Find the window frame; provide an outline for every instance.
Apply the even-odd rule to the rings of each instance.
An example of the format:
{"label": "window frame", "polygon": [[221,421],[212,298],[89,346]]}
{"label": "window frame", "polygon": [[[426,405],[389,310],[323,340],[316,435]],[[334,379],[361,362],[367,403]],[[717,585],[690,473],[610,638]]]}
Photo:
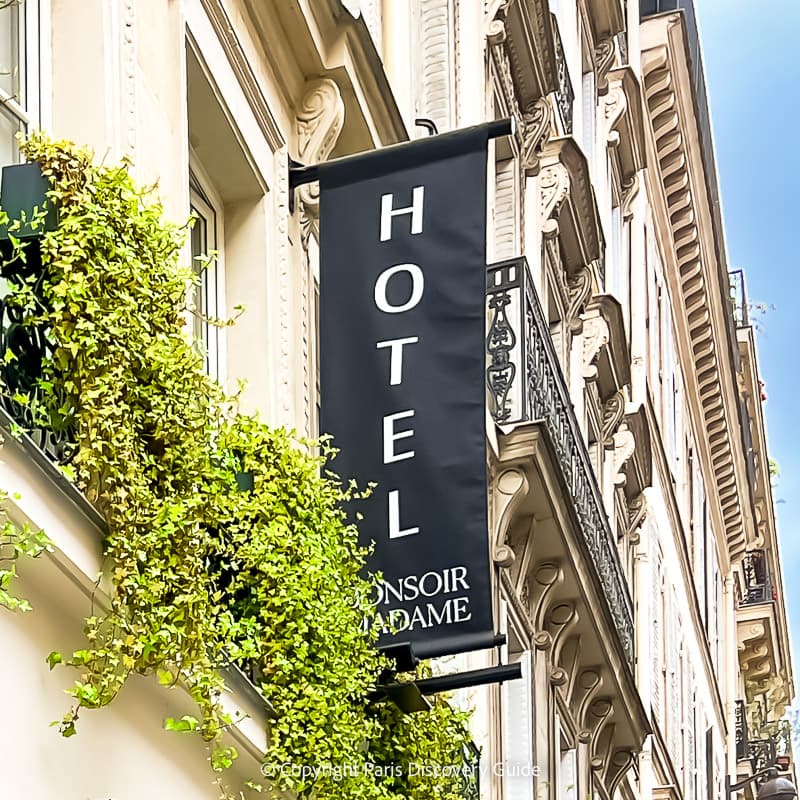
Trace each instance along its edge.
{"label": "window frame", "polygon": [[[224,268],[224,205],[198,159],[190,152],[189,177],[189,212],[205,222],[208,239],[206,243],[204,256],[215,252],[214,257],[203,270],[198,270],[192,246],[191,232],[187,242],[192,272],[202,280],[204,307],[201,312],[205,316],[218,319],[226,319]],[[198,344],[197,328],[198,322],[201,333],[200,343],[203,347],[204,367],[206,374],[223,385],[226,377],[226,344],[225,329],[213,325],[197,316],[193,307],[198,284],[193,284],[191,291],[190,327],[193,343]]]}
{"label": "window frame", "polygon": [[[17,4],[19,9],[18,54],[17,62],[10,66],[19,70],[19,81],[22,97],[15,97],[0,87],[0,115],[17,127],[17,132],[26,133],[39,126],[41,95],[41,67],[40,62],[42,57],[41,34],[41,21],[46,9],[41,7],[48,0],[20,0]],[[12,156],[16,154],[16,160],[12,159],[11,163],[21,163],[23,159],[15,142],[12,146]]]}

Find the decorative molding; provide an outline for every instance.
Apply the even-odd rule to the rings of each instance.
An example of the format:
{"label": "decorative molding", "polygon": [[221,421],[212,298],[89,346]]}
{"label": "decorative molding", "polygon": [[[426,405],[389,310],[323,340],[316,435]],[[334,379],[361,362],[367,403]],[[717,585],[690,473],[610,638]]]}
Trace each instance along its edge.
{"label": "decorative molding", "polygon": [[598,96],[603,96],[607,93],[609,88],[608,81],[608,74],[613,64],[616,53],[613,38],[606,38],[599,42],[594,50],[596,82]]}
{"label": "decorative molding", "polygon": [[292,366],[290,348],[290,310],[292,305],[290,297],[290,277],[288,223],[289,217],[288,150],[285,146],[278,149],[275,155],[275,171],[277,175],[275,198],[275,214],[277,250],[278,287],[279,299],[280,384],[277,395],[281,398],[281,423],[289,428],[293,427],[291,403],[292,396],[291,381]]}
{"label": "decorative molding", "polygon": [[[345,108],[338,85],[330,78],[322,78],[309,83],[296,114],[297,149],[300,162],[304,164],[317,164],[326,160],[334,148],[344,125]],[[312,402],[309,321],[310,316],[309,289],[312,268],[309,251],[310,237],[319,238],[319,185],[317,181],[297,187],[296,192],[300,210],[301,243],[304,255],[304,264],[301,273],[301,298],[303,385],[305,432],[306,436],[311,436],[311,406]]]}
{"label": "decorative molding", "polygon": [[452,55],[453,21],[449,0],[419,0],[419,36],[418,49],[420,66],[419,83],[420,90],[418,110],[418,115],[434,120],[440,133],[452,129],[453,81],[453,63]]}
{"label": "decorative molding", "polygon": [[122,27],[122,40],[121,44],[123,68],[123,80],[125,144],[125,151],[131,158],[135,158],[136,152],[136,134],[138,123],[137,117],[136,84],[137,57],[136,52],[136,13],[134,0],[126,0],[123,4]]}
{"label": "decorative molding", "polygon": [[[698,156],[691,151],[696,133],[685,128],[694,118],[694,113],[686,120],[681,110],[693,106],[691,81],[685,70],[685,50],[681,15],[648,21],[649,39],[659,41],[642,52],[645,97],[653,132],[657,159],[653,173],[661,183],[669,221],[682,302],[675,305],[686,310],[683,319],[688,331],[697,389],[691,391],[699,397],[704,426],[731,559],[739,558],[747,547],[741,497],[748,492],[737,469],[735,437],[739,429],[738,419],[730,419],[725,396],[737,390],[735,384],[731,387],[721,364],[728,361],[727,330],[716,331],[713,311],[724,306],[728,287],[720,285],[716,259],[707,264],[701,245],[700,215],[703,207],[698,204],[695,190],[702,198],[706,191],[702,173],[694,175],[689,161],[696,163]],[[704,224],[714,225],[709,217]]]}
{"label": "decorative molding", "polygon": [[262,89],[261,82],[256,76],[250,60],[244,51],[236,33],[235,28],[223,5],[222,0],[201,0],[202,5],[222,46],[251,109],[264,136],[273,151],[277,151],[285,145],[285,140]]}
{"label": "decorative molding", "polygon": [[502,44],[490,47],[490,53],[494,66],[505,108],[505,112],[519,120],[522,116],[514,84],[511,67],[506,49]]}

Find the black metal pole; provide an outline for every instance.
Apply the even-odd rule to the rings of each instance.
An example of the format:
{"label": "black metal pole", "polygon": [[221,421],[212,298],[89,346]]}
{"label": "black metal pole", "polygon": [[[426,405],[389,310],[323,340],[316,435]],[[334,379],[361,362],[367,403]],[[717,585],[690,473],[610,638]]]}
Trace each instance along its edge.
{"label": "black metal pole", "polygon": [[424,695],[429,695],[492,683],[501,683],[506,681],[520,679],[522,675],[521,664],[517,663],[465,672],[419,680],[415,682],[418,689]]}
{"label": "black metal pole", "polygon": [[[289,187],[290,191],[301,185],[319,180],[319,165],[303,165],[291,159],[289,163]],[[513,135],[516,129],[516,120],[511,117],[486,123],[488,138],[492,139],[504,136]],[[325,163],[329,165],[344,162],[352,156],[347,156]],[[406,142],[396,146],[401,147],[410,143]]]}

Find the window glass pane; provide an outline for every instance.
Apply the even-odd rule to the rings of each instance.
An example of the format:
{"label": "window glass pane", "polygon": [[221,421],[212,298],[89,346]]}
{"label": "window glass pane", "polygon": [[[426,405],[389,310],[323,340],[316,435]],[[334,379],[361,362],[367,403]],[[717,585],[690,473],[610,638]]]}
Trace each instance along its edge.
{"label": "window glass pane", "polygon": [[20,158],[16,139],[16,135],[22,128],[21,122],[4,110],[0,109],[0,166],[19,162]]}
{"label": "window glass pane", "polygon": [[0,88],[4,93],[13,97],[24,107],[26,103],[24,79],[22,68],[25,59],[24,46],[24,15],[23,0],[0,0]]}
{"label": "window glass pane", "polygon": [[194,287],[193,305],[194,309],[193,328],[194,339],[204,355],[206,373],[218,379],[219,330],[216,326],[209,324],[208,318],[219,318],[219,310],[217,306],[217,271],[215,259],[209,260],[209,254],[213,255],[216,248],[216,218],[212,209],[199,199],[192,203],[191,210],[196,219],[191,231],[191,252],[193,269],[199,280]]}

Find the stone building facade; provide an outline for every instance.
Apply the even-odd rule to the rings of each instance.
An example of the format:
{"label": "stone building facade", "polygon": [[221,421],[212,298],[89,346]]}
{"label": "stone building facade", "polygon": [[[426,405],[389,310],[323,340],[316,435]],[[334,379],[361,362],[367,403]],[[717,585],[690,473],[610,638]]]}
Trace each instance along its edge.
{"label": "stone building facade", "polygon": [[[508,642],[502,649],[449,658],[447,669],[521,661],[524,680],[460,692],[455,700],[474,707],[473,734],[482,754],[481,798],[724,799],[726,778],[743,777],[773,759],[778,725],[794,687],[754,334],[741,281],[732,300],[697,26],[691,1],[585,0],[92,0],[53,0],[16,0],[0,4],[0,153],[3,164],[18,160],[13,134],[38,126],[115,158],[129,156],[137,179],[154,182],[172,219],[199,218],[186,253],[220,252],[203,274],[196,299],[212,317],[246,306],[239,324],[221,331],[198,324],[209,372],[230,387],[245,379],[244,404],[275,424],[317,434],[318,190],[302,186],[290,211],[288,159],[309,164],[422,136],[512,115],[518,124],[515,136],[491,143],[487,288],[487,462],[496,618]],[[96,514],[33,443],[6,439],[0,458],[0,485],[17,494],[11,513],[49,532],[56,551],[22,576],[35,611],[23,619],[0,613],[4,686],[15,686],[11,724],[0,735],[11,796],[51,797],[67,784],[75,797],[211,797],[204,751],[159,729],[161,719],[189,709],[141,678],[104,714],[88,715],[81,735],[65,742],[46,728],[62,706],[65,676],[49,672],[43,654],[78,637],[100,556],[102,526]],[[254,689],[238,677],[229,701],[250,716],[233,735],[243,755],[237,768],[243,780],[259,768],[266,714]],[[498,763],[531,766],[503,772]]]}

